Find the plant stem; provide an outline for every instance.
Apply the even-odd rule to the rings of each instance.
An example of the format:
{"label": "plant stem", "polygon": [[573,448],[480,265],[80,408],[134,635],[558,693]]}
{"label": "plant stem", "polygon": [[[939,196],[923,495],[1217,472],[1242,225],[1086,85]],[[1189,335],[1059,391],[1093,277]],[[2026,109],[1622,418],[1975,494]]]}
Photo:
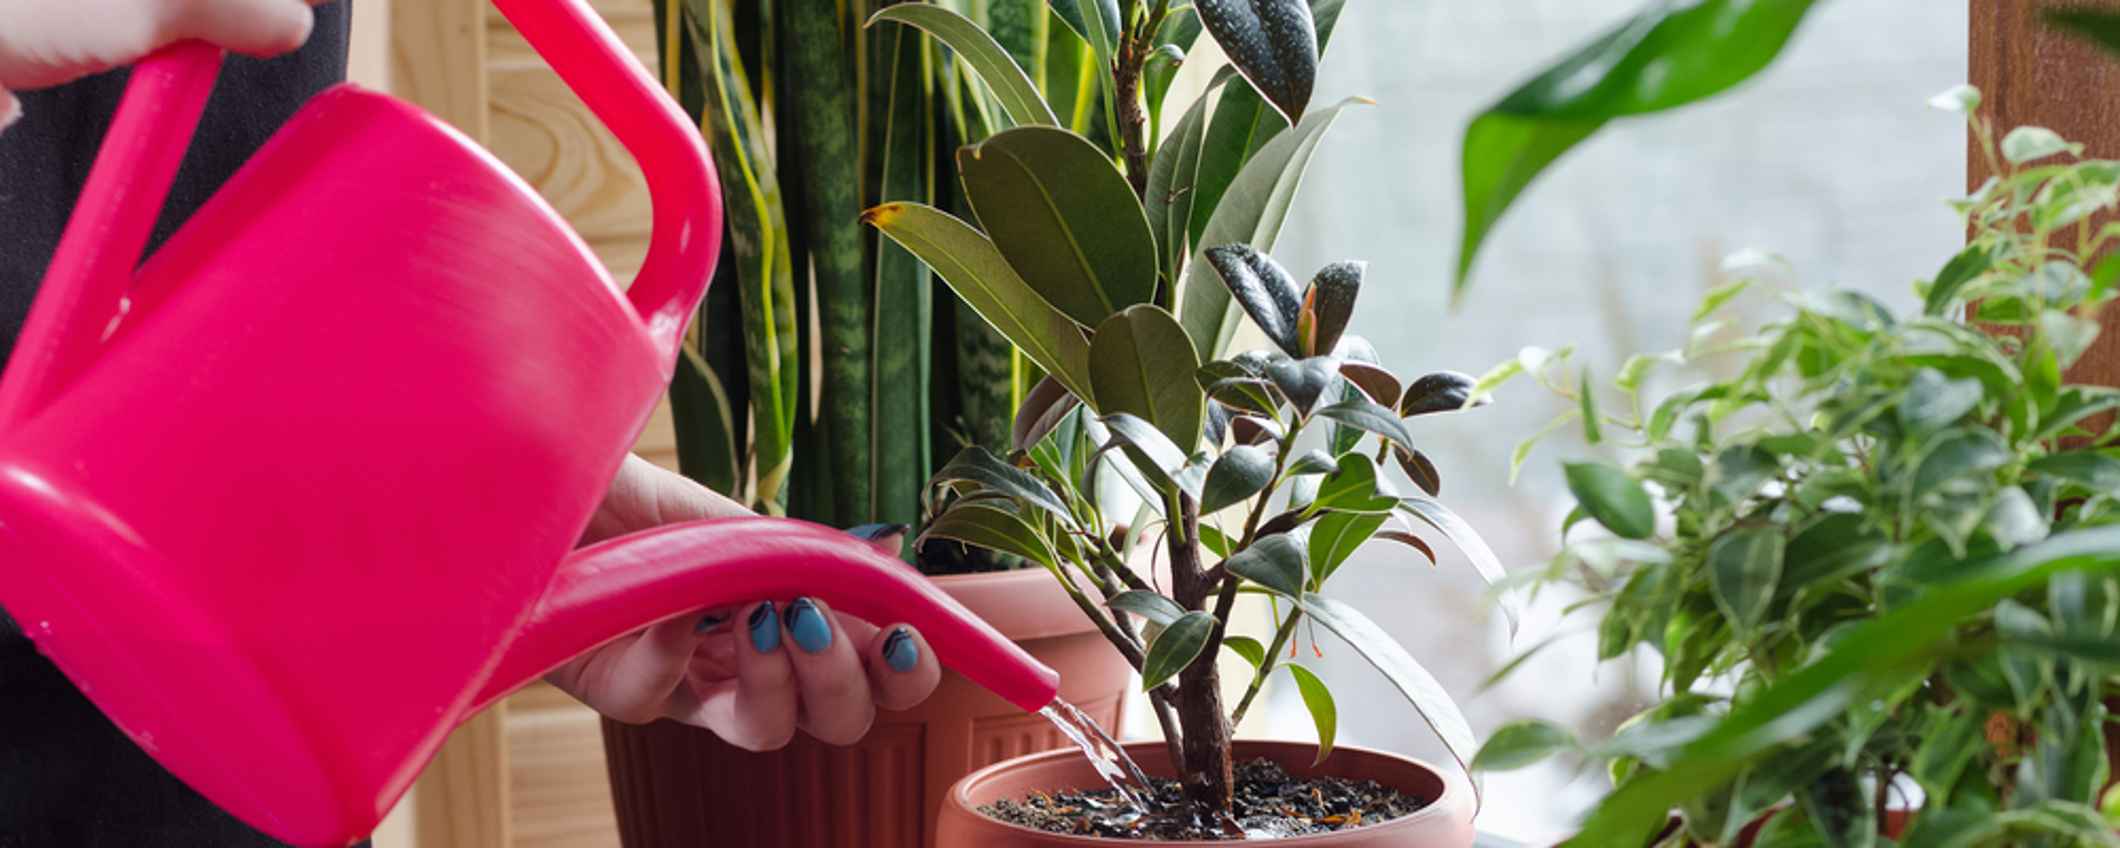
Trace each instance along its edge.
{"label": "plant stem", "polygon": [[[1232,805],[1234,776],[1231,755],[1231,732],[1221,700],[1217,661],[1226,623],[1219,618],[1199,655],[1179,674],[1178,711],[1183,733],[1182,749],[1187,794],[1196,806],[1221,818],[1227,818]],[[1201,564],[1199,542],[1199,506],[1191,497],[1178,492],[1169,497],[1169,514],[1177,517],[1168,534],[1174,600],[1184,609],[1201,609],[1215,588]]]}
{"label": "plant stem", "polygon": [[1249,708],[1276,666],[1282,649],[1293,635],[1301,616],[1301,610],[1292,608],[1288,616],[1279,627],[1254,678],[1231,715],[1231,726],[1240,725]]}

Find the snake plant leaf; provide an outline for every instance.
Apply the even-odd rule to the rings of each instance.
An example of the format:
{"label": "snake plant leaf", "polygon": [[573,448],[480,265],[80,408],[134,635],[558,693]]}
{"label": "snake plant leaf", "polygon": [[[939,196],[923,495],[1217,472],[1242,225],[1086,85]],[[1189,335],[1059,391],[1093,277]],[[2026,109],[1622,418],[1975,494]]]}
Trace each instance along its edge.
{"label": "snake plant leaf", "polygon": [[1305,293],[1297,322],[1297,342],[1307,356],[1333,354],[1351,318],[1367,262],[1334,262],[1317,273]]}
{"label": "snake plant leaf", "polygon": [[1453,289],[1461,297],[1480,246],[1513,202],[1549,165],[1612,119],[1661,112],[1709,98],[1743,82],[1774,61],[1816,0],[1700,0],[1686,3],[1656,2],[1600,37],[1566,55],[1476,117],[1465,132],[1462,165],[1464,224]]}
{"label": "snake plant leaf", "polygon": [[738,495],[741,469],[732,407],[716,373],[688,344],[681,351],[670,389],[670,403],[680,471],[685,476],[717,492],[734,497]]}
{"label": "snake plant leaf", "polygon": [[1203,257],[1227,290],[1272,342],[1291,356],[1306,356],[1297,335],[1302,302],[1298,287],[1290,274],[1270,256],[1243,243],[1207,248]]}
{"label": "snake plant leaf", "polygon": [[1097,327],[1090,346],[1090,379],[1100,413],[1127,412],[1149,422],[1181,448],[1198,444],[1202,436],[1205,395],[1194,375],[1200,366],[1188,338],[1171,313],[1151,304],[1136,304],[1110,317]]}
{"label": "snake plant leaf", "polygon": [[1486,395],[1481,395],[1474,401],[1478,381],[1466,374],[1452,371],[1441,371],[1425,375],[1415,380],[1398,400],[1398,412],[1401,417],[1409,418],[1434,413],[1455,411],[1485,405],[1490,402]]}
{"label": "snake plant leaf", "polygon": [[1188,611],[1163,629],[1150,644],[1143,661],[1141,672],[1144,691],[1152,691],[1189,666],[1205,647],[1216,625],[1214,617],[1203,611]]}
{"label": "snake plant leaf", "polygon": [[[871,374],[872,512],[867,520],[914,523],[922,518],[920,497],[933,466],[929,439],[934,338],[934,266],[903,245],[878,237],[871,253]],[[870,41],[868,85],[866,191],[874,193],[870,206],[896,202],[933,202],[938,146],[933,118],[938,104],[929,80],[928,39],[912,26],[887,22],[854,34]]]}
{"label": "snake plant leaf", "polygon": [[1058,121],[1026,72],[993,37],[971,20],[943,6],[918,3],[902,3],[881,9],[868,21],[871,26],[880,21],[894,21],[918,27],[940,40],[964,60],[992,92],[1012,123],[1017,126],[1034,125],[1056,126]]}
{"label": "snake plant leaf", "polygon": [[1211,514],[1244,501],[1264,490],[1272,481],[1275,470],[1273,454],[1262,448],[1249,445],[1239,445],[1227,451],[1211,465],[1202,488],[1200,510],[1203,515]]}
{"label": "snake plant leaf", "polygon": [[[1309,115],[1292,131],[1280,135],[1257,151],[1216,203],[1206,227],[1194,243],[1215,246],[1242,244],[1262,253],[1270,252],[1285,222],[1310,161],[1327,130],[1350,105],[1369,101],[1354,97]],[[1178,291],[1180,318],[1203,360],[1215,358],[1227,347],[1238,325],[1231,306],[1231,295],[1208,262],[1195,261]]]}
{"label": "snake plant leaf", "polygon": [[1293,125],[1306,111],[1314,87],[1319,57],[1319,48],[1311,9],[1306,0],[1196,0],[1194,7],[1203,24],[1241,74]]}
{"label": "snake plant leaf", "polygon": [[794,291],[785,206],[750,80],[745,76],[726,7],[718,4],[692,4],[685,19],[695,58],[705,65],[707,136],[727,198],[729,240],[737,259],[750,394],[757,501],[764,512],[784,512],[784,491],[793,463],[793,442],[798,399],[799,364]]}
{"label": "snake plant leaf", "polygon": [[1074,323],[1035,293],[1013,269],[991,241],[963,221],[925,204],[896,202],[882,205],[865,212],[864,219],[931,266],[969,305],[1044,370],[1079,398],[1094,399],[1089,380],[1089,344]]}
{"label": "snake plant leaf", "polygon": [[1121,309],[1153,299],[1156,282],[1156,243],[1141,205],[1127,181],[1103,152],[1083,137],[1057,128],[1032,126],[1008,130],[959,151],[958,162],[966,194],[982,226],[1019,275],[1046,300],[1083,326],[1094,327]]}
{"label": "snake plant leaf", "polygon": [[1677,749],[1661,769],[1635,777],[1603,800],[1568,846],[1609,846],[1663,824],[1670,809],[1707,787],[1721,785],[1763,755],[1842,717],[1850,706],[1882,695],[1885,690],[1904,682],[1906,670],[1925,664],[1963,622],[2069,571],[2108,576],[2120,574],[2120,527],[2110,526],[2071,531],[1990,559],[1954,567],[1948,575],[1889,612],[1851,627],[1821,656],[1739,704],[1706,731]]}

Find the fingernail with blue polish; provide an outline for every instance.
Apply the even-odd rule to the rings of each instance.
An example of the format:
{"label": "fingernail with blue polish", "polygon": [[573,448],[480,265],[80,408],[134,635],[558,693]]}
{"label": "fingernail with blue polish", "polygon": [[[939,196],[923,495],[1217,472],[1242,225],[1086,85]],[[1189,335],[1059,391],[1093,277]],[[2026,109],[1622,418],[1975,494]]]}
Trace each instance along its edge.
{"label": "fingernail with blue polish", "polygon": [[813,654],[823,651],[832,643],[832,628],[809,598],[799,598],[790,605],[787,618],[789,631],[796,644],[806,652]]}
{"label": "fingernail with blue polish", "polygon": [[759,605],[749,617],[747,625],[754,648],[760,653],[766,653],[777,649],[780,644],[780,632],[779,619],[771,602],[767,602]]}
{"label": "fingernail with blue polish", "polygon": [[910,631],[904,627],[898,627],[886,638],[882,650],[882,654],[890,668],[894,671],[903,673],[913,670],[918,662],[920,654],[919,648]]}
{"label": "fingernail with blue polish", "polygon": [[695,633],[707,633],[726,621],[726,616],[718,613],[711,613],[701,617],[695,625]]}
{"label": "fingernail with blue polish", "polygon": [[847,530],[849,534],[867,541],[873,541],[894,536],[903,535],[910,530],[910,526],[902,523],[873,523],[856,526]]}

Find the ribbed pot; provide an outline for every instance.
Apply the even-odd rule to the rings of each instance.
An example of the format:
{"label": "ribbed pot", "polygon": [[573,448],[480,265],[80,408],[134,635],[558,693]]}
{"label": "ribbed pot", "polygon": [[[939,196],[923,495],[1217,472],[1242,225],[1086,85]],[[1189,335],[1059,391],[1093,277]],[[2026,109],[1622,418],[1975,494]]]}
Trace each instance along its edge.
{"label": "ribbed pot", "polygon": [[[1297,778],[1326,775],[1355,780],[1368,780],[1432,802],[1410,815],[1378,824],[1329,833],[1269,841],[1218,840],[1181,843],[1198,846],[1286,846],[1306,848],[1470,848],[1474,843],[1474,802],[1470,786],[1458,772],[1442,770],[1399,755],[1357,748],[1339,747],[1322,763],[1314,763],[1316,744],[1280,741],[1237,740],[1233,753],[1240,762],[1264,756]],[[1004,799],[1019,799],[1033,792],[1095,788],[1102,785],[1087,759],[1073,751],[1057,751],[1002,763],[971,774],[954,785],[946,798],[939,827],[938,848],[1110,848],[1164,844],[1043,832],[990,818],[978,812],[978,807]],[[1127,744],[1128,755],[1153,776],[1168,777],[1175,773],[1162,743]]]}
{"label": "ribbed pot", "polygon": [[[603,734],[621,841],[628,848],[743,846],[747,848],[924,848],[930,844],[942,798],[954,782],[980,767],[1067,744],[1045,719],[1022,711],[947,669],[934,695],[913,711],[880,713],[872,731],[853,747],[828,746],[802,735],[780,752],[752,753],[728,745],[709,732],[666,720],[639,727],[605,720]],[[1061,674],[1061,695],[1117,735],[1130,667],[1084,617],[1046,571],[1020,571],[937,577],[938,586]]]}

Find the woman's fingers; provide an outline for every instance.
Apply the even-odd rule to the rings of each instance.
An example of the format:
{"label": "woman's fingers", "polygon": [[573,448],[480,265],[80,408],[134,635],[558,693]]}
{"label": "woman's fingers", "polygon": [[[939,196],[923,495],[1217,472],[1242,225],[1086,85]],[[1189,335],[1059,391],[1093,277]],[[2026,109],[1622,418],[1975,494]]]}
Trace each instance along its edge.
{"label": "woman's fingers", "polygon": [[799,727],[821,741],[837,745],[853,744],[866,734],[873,721],[876,709],[866,674],[862,669],[855,641],[843,633],[828,609],[812,598],[799,598],[790,603],[783,621],[801,701]]}
{"label": "woman's fingers", "polygon": [[784,638],[780,609],[770,602],[748,606],[731,622],[737,678],[698,684],[680,690],[672,699],[672,716],[712,731],[731,744],[752,751],[770,751],[786,746],[796,730],[798,699],[795,673],[788,657],[792,649]]}
{"label": "woman's fingers", "polygon": [[862,653],[862,659],[877,705],[885,709],[896,710],[910,709],[928,697],[939,683],[941,668],[924,639],[914,628],[901,624],[879,629],[868,641]]}
{"label": "woman's fingers", "polygon": [[895,557],[899,555],[903,546],[905,535],[911,529],[907,524],[875,523],[849,528],[846,532],[869,543],[885,554]]}

